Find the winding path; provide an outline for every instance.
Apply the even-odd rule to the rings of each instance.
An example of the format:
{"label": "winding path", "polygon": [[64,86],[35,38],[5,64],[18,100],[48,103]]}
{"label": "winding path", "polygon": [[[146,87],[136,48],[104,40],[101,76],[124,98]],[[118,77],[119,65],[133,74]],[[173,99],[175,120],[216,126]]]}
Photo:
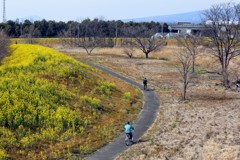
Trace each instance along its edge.
{"label": "winding path", "polygon": [[[144,91],[142,85],[132,80],[122,76],[118,74],[103,67],[96,65],[92,63],[87,63],[87,64],[99,69],[109,74],[125,81],[137,87],[141,90],[143,91],[145,99],[144,102],[144,106],[137,120],[133,125],[135,129],[133,136],[134,139],[137,140],[145,133],[154,121],[157,113],[159,109],[160,104],[159,100],[154,91],[150,90]],[[119,137],[115,139],[107,145],[97,151],[91,155],[83,159],[86,160],[113,160],[116,156],[124,151],[128,148],[124,143],[125,135],[123,132]]]}

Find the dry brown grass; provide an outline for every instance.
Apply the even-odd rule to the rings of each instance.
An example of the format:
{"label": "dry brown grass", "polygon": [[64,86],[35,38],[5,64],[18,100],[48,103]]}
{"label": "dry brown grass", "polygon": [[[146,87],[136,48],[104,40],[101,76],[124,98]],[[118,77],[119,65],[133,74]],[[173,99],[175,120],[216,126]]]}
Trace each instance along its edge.
{"label": "dry brown grass", "polygon": [[[188,91],[188,101],[181,101],[182,88],[182,83],[175,66],[177,64],[175,56],[177,48],[169,48],[150,54],[150,59],[143,59],[144,55],[140,52],[137,52],[132,60],[126,57],[119,48],[109,49],[104,49],[96,50],[94,55],[90,56],[83,53],[75,53],[67,52],[72,56],[78,59],[90,61],[100,64],[135,80],[142,84],[142,78],[146,76],[149,81],[150,88],[155,90],[159,96],[161,105],[159,114],[155,122],[144,136],[140,139],[140,143],[133,146],[117,158],[118,160],[133,159],[144,160],[146,159],[151,160],[157,159],[188,160],[192,159],[201,160],[236,160],[240,159],[240,93],[236,92],[232,89],[226,90],[219,85],[222,77],[215,73],[205,71],[210,71],[219,72],[219,66],[217,61],[210,57],[207,51],[199,56],[197,60],[197,70],[202,74],[198,74]],[[236,62],[231,64],[230,69],[239,67],[238,60],[233,60]],[[231,81],[234,81],[234,75],[231,75]]]}

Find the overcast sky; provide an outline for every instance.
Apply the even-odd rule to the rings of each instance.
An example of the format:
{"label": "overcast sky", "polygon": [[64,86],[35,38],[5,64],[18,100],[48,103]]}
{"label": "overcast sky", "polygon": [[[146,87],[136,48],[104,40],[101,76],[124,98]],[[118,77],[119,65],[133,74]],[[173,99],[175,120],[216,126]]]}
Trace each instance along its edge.
{"label": "overcast sky", "polygon": [[[6,0],[6,16],[7,20],[15,20],[18,18],[23,18],[31,16],[38,16],[47,20],[63,21],[74,20],[78,20],[88,18],[92,19],[101,17],[107,20],[113,20],[135,18],[139,18],[152,16],[167,15],[201,10],[208,9],[212,4],[216,4],[230,1],[224,0]],[[3,0],[0,0],[1,4],[1,21],[3,14]],[[236,3],[240,3],[240,0],[232,0]]]}

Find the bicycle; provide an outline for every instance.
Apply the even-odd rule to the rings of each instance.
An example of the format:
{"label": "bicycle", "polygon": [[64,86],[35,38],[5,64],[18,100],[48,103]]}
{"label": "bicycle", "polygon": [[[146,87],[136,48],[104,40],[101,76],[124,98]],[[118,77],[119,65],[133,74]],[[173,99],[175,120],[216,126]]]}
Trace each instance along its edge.
{"label": "bicycle", "polygon": [[125,144],[126,146],[130,146],[130,145],[134,144],[133,138],[132,137],[131,139],[129,134],[125,134],[126,136],[125,140]]}

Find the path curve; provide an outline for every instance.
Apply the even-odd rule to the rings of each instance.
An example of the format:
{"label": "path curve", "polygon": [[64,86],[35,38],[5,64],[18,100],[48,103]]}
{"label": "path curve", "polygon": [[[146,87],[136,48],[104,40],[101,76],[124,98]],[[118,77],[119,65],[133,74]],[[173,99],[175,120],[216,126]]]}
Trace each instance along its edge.
{"label": "path curve", "polygon": [[[140,84],[132,80],[118,74],[105,68],[92,63],[86,62],[82,62],[99,69],[105,72],[106,73],[116,77],[125,81],[137,87],[144,92],[144,103],[143,108],[139,115],[137,120],[133,125],[135,129],[133,135],[134,140],[138,140],[148,129],[154,121],[156,117],[160,104],[159,100],[155,92],[151,90],[147,90],[147,91],[143,90],[143,86]],[[98,150],[91,155],[87,157],[84,158],[84,160],[113,160],[118,155],[124,151],[128,148],[124,143],[125,135],[123,132],[119,137],[115,139],[111,142],[102,148]]]}

